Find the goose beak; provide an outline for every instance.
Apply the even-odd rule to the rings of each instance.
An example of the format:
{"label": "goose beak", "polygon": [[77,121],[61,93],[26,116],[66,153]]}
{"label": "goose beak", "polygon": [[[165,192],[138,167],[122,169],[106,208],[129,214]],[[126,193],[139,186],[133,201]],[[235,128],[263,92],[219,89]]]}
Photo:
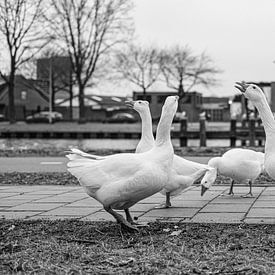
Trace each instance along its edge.
{"label": "goose beak", "polygon": [[125,101],[125,105],[131,108],[134,108],[134,103],[136,102],[132,101]]}
{"label": "goose beak", "polygon": [[201,185],[201,196],[205,195],[203,194],[209,189],[203,185]]}
{"label": "goose beak", "polygon": [[235,82],[237,83],[233,86],[236,88],[240,91],[240,92],[245,93],[245,92],[249,85],[243,81],[241,82]]}

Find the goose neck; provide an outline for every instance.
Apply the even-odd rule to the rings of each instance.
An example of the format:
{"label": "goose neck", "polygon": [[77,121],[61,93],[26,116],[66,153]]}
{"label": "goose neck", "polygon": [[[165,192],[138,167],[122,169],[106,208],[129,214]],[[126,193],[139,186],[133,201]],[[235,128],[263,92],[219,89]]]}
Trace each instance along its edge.
{"label": "goose neck", "polygon": [[260,101],[254,102],[254,104],[257,109],[262,120],[263,125],[266,132],[268,134],[269,131],[275,132],[275,123],[273,115],[269,105],[265,97]]}
{"label": "goose neck", "polygon": [[157,128],[156,137],[156,145],[157,147],[166,145],[167,144],[171,144],[170,131],[171,126],[172,122],[173,116],[169,115],[170,114],[164,115],[162,114]]}
{"label": "goose neck", "polygon": [[142,125],[141,138],[150,141],[154,141],[154,139],[152,127],[152,120],[151,115],[149,110],[148,110],[144,113],[140,113],[141,121],[142,121]]}

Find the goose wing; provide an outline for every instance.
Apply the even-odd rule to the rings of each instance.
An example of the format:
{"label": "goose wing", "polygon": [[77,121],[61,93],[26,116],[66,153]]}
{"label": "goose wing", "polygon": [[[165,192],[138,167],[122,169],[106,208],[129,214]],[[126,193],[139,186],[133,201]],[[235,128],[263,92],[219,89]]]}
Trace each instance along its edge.
{"label": "goose wing", "polygon": [[71,160],[67,163],[68,171],[75,176],[79,180],[82,185],[87,186],[93,186],[96,188],[100,188],[104,184],[112,182],[120,181],[124,178],[131,177],[136,173],[142,169],[146,161],[142,159],[137,155],[128,153],[126,154],[116,154],[103,159],[91,159],[74,157],[73,153],[66,156]]}

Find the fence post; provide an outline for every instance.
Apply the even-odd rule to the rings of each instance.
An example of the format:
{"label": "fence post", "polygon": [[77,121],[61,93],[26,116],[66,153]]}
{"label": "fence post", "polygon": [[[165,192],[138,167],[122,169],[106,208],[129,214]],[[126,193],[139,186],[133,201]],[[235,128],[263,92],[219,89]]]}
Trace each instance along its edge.
{"label": "fence post", "polygon": [[201,117],[199,121],[200,125],[200,145],[201,147],[205,147],[206,145],[206,128],[205,121],[206,121],[204,117],[202,119]]}
{"label": "fence post", "polygon": [[187,145],[187,118],[182,118],[180,121],[180,147],[186,147]]}
{"label": "fence post", "polygon": [[[242,119],[241,123],[242,127],[242,129],[245,129],[246,127],[246,119]],[[244,146],[246,146],[246,140],[244,139],[241,140],[241,145]]]}
{"label": "fence post", "polygon": [[236,140],[237,136],[236,129],[236,119],[231,119],[230,126],[230,145],[231,147],[235,147],[236,145]]}
{"label": "fence post", "polygon": [[251,146],[255,146],[255,139],[256,135],[255,130],[255,119],[253,118],[252,117],[249,121],[249,145]]}

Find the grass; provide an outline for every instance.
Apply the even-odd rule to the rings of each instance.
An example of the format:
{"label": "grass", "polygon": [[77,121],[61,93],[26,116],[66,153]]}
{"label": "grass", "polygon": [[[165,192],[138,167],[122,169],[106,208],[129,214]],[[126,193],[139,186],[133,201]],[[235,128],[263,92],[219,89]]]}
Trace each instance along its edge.
{"label": "grass", "polygon": [[[78,180],[68,172],[62,172],[64,173],[59,172],[45,173],[37,173],[15,172],[10,173],[0,173],[0,182],[3,186],[3,184],[30,185],[79,185]],[[256,180],[255,185],[259,185],[266,184],[271,185],[275,184],[275,181],[271,179],[267,174],[263,174]],[[216,180],[214,184],[230,184],[231,179],[227,177],[219,175]]]}
{"label": "grass", "polygon": [[[62,139],[60,142],[56,141],[55,143],[45,140],[37,139],[35,142],[32,140],[21,142],[23,141],[19,139],[15,139],[13,140],[6,140],[4,144],[0,148],[0,157],[32,157],[39,156],[62,157],[69,148],[63,144]],[[186,147],[175,147],[174,149],[176,154],[180,156],[219,156],[225,152],[230,148],[226,147],[193,147],[190,146]],[[128,152],[132,152],[135,150],[123,150],[115,149],[117,150],[105,149],[91,150],[88,148],[82,147],[76,144],[75,147],[89,153],[101,155],[107,155],[117,153]],[[247,148],[262,152],[265,149],[262,147],[241,147],[243,148]]]}
{"label": "grass", "polygon": [[0,224],[0,274],[29,273],[30,274],[84,274],[88,273],[95,274],[275,274],[275,225],[230,225],[214,224],[212,225],[151,223],[149,228],[144,228],[137,233],[131,233],[123,232],[117,224],[109,222],[88,223],[74,220],[54,221],[33,221],[3,220]]}

